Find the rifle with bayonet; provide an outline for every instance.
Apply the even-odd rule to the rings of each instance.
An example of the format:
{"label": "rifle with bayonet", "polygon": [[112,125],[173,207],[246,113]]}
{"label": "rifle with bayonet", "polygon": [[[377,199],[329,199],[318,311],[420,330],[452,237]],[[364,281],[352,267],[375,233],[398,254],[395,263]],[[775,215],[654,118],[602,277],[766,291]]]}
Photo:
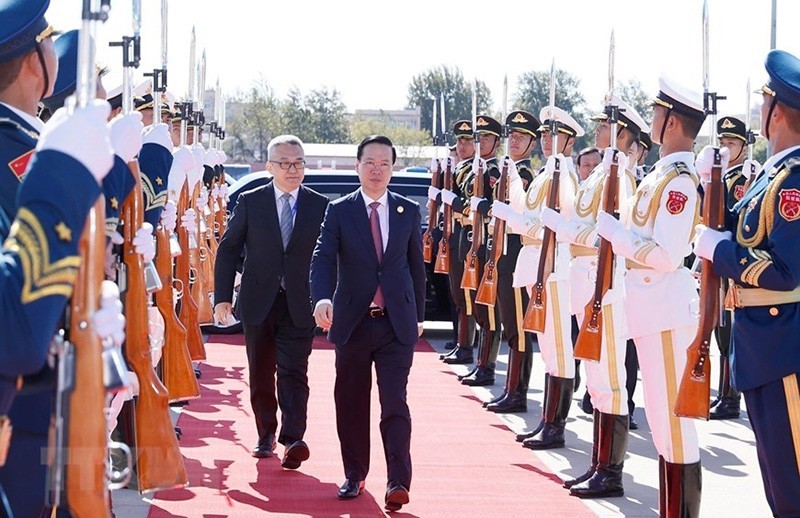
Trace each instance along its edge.
{"label": "rifle with bayonet", "polygon": [[[443,208],[443,212],[444,228],[438,251],[434,268],[435,273],[446,274],[450,274],[450,240],[452,235],[453,225],[453,211],[451,205],[445,204]],[[453,190],[453,184],[452,159],[449,156],[446,160],[446,164],[443,181],[443,187],[447,190]]]}
{"label": "rifle with bayonet", "polygon": [[[554,267],[556,249],[554,232],[545,226],[537,273],[537,280],[533,287],[531,297],[523,321],[523,329],[532,332],[544,333],[546,317],[546,285],[548,278]],[[551,109],[555,107],[555,71],[553,62],[551,66],[550,89],[550,96],[549,131],[552,137],[552,143],[551,156],[555,156],[558,151],[558,135],[560,123],[556,118],[556,113]],[[550,182],[547,200],[547,207],[559,211],[559,196],[561,167],[560,160],[556,158],[553,173],[553,177]]]}
{"label": "rifle with bayonet", "polygon": [[[601,237],[599,246],[594,295],[586,307],[582,326],[577,339],[574,351],[574,357],[594,362],[599,362],[602,352],[603,309],[603,299],[612,286],[615,262],[615,258],[611,242]],[[619,107],[613,104],[614,82],[614,57],[615,49],[614,34],[612,30],[609,57],[609,92],[605,111],[607,115],[610,128],[610,146],[614,153],[614,157],[608,175],[604,180],[603,193],[603,211],[614,216],[618,219],[619,163],[617,142]]]}
{"label": "rifle with bayonet", "polygon": [[[148,329],[147,292],[143,259],[135,250],[132,242],[137,231],[144,222],[143,196],[138,164],[135,160],[128,164],[134,180],[134,187],[122,204],[121,215],[124,222],[123,228],[124,300],[126,319],[126,336],[125,351],[129,366],[138,377],[140,388],[139,395],[134,398],[134,422],[139,491],[143,493],[185,486],[188,482],[168,408],[169,396],[166,388],[156,375],[153,365]],[[130,114],[133,110],[130,79],[132,70],[139,63],[139,32],[141,21],[141,6],[139,1],[133,0],[134,37],[124,37],[122,43],[124,59],[123,68],[123,114]]]}
{"label": "rifle with bayonet", "polygon": [[[471,211],[472,231],[472,242],[465,261],[464,271],[462,276],[461,285],[462,289],[477,290],[479,286],[480,276],[479,270],[480,262],[479,256],[481,247],[483,244],[484,223],[483,222],[484,216],[477,210]],[[473,162],[473,186],[474,196],[480,198],[484,197],[484,188],[485,162],[480,158],[475,158]],[[478,148],[476,144],[476,155]]]}
{"label": "rifle with bayonet", "polygon": [[[423,258],[426,263],[430,263],[433,259],[435,245],[433,234],[437,220],[439,203],[435,200],[428,200],[428,207],[427,229],[423,235]],[[437,102],[434,97],[433,102],[432,133],[433,145],[436,150],[436,156],[432,159],[430,168],[431,176],[431,187],[435,189],[441,189],[441,182],[442,166],[439,157],[439,137],[436,130],[437,120]]]}
{"label": "rifle with bayonet", "polygon": [[[497,280],[497,266],[505,251],[506,225],[505,220],[495,219],[494,222],[492,245],[493,243],[492,254],[488,259],[484,267],[484,272],[480,285],[474,302],[492,307],[496,304],[498,287]],[[510,158],[505,158],[498,182],[497,200],[508,204],[509,192],[509,185],[508,170]]]}
{"label": "rifle with bayonet", "polygon": [[[674,410],[675,416],[708,420],[710,401],[710,366],[709,357],[711,336],[719,321],[721,306],[721,278],[714,273],[712,260],[702,259],[700,275],[700,313],[698,329],[694,339],[687,349],[687,360],[679,388]],[[720,152],[716,131],[717,100],[725,99],[709,89],[709,22],[707,0],[703,6],[703,64],[704,108],[707,115],[712,115],[710,144],[714,146],[714,160],[711,172],[711,181],[704,186],[703,213],[703,222],[709,229],[724,230],[726,205]]]}

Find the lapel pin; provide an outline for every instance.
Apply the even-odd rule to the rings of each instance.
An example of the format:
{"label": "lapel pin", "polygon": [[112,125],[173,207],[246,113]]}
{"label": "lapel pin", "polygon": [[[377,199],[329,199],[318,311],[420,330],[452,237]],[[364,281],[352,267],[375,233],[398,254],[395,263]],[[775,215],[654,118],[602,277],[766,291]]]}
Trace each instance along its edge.
{"label": "lapel pin", "polygon": [[397,212],[399,213],[403,213],[404,209],[402,205],[398,205],[397,208]]}

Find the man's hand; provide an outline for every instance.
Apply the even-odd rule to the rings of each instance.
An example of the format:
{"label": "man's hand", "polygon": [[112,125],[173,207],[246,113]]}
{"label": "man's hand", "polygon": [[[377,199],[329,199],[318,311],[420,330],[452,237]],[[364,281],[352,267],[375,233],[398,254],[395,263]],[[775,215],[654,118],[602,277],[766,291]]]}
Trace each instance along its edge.
{"label": "man's hand", "polygon": [[314,316],[317,326],[326,331],[330,328],[332,324],[333,312],[332,304],[328,303],[322,303],[317,306],[314,311]]}
{"label": "man's hand", "polygon": [[456,197],[455,193],[449,190],[445,189],[441,190],[441,198],[444,204],[449,205],[451,206]]}
{"label": "man's hand", "polygon": [[214,308],[214,315],[216,319],[220,324],[224,326],[228,325],[228,321],[232,316],[232,304],[229,302],[221,302],[216,304]]}
{"label": "man's hand", "polygon": [[748,159],[744,161],[742,171],[744,176],[746,180],[749,180],[756,174],[760,171],[762,167],[760,163],[754,159]]}
{"label": "man's hand", "polygon": [[546,206],[542,211],[541,220],[544,226],[555,232],[557,231],[559,225],[565,220],[563,216],[558,212]]}
{"label": "man's hand", "polygon": [[[705,146],[698,154],[694,164],[702,183],[705,184],[711,182],[711,173],[714,163],[714,148],[710,146]],[[721,168],[723,172],[727,169],[730,156],[730,152],[728,148],[722,147],[720,150]]]}
{"label": "man's hand", "polygon": [[610,242],[614,234],[619,230],[624,228],[624,224],[622,223],[613,216],[603,211],[599,211],[597,219],[597,231],[600,236]]}
{"label": "man's hand", "polygon": [[615,150],[611,148],[606,148],[603,155],[602,162],[605,174],[608,175],[614,160],[614,156],[616,156],[618,167],[618,176],[627,169],[628,163],[628,156],[618,150],[615,154]]}
{"label": "man's hand", "polygon": [[126,115],[119,114],[109,122],[111,144],[115,154],[127,163],[133,160],[138,154],[142,146],[142,137],[143,125],[141,121],[141,113],[136,112]]}
{"label": "man's hand", "polygon": [[144,222],[142,226],[136,232],[132,240],[132,244],[136,253],[142,256],[144,262],[146,263],[152,261],[156,252],[153,237],[153,226],[148,222]]}
{"label": "man's hand", "polygon": [[92,325],[96,334],[102,339],[110,339],[114,344],[119,346],[124,342],[125,336],[125,318],[122,311],[122,304],[120,300],[120,294],[118,286],[113,282],[108,280],[104,280],[101,285],[101,292],[99,308],[92,316]]}
{"label": "man's hand", "polygon": [[160,145],[171,153],[173,146],[168,126],[164,123],[159,123],[145,129],[142,138],[142,144],[148,144],[150,143]]}
{"label": "man's hand", "polygon": [[709,228],[701,224],[695,227],[695,231],[696,235],[694,245],[694,251],[695,255],[701,258],[713,261],[714,252],[719,243],[723,241],[730,241],[732,238],[732,233],[729,231],[719,231]]}

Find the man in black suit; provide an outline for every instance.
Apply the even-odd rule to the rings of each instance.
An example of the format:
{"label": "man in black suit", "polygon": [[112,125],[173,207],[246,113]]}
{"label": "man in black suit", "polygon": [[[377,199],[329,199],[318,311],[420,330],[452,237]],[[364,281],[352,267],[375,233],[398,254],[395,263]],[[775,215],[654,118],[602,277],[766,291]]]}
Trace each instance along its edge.
{"label": "man in black suit", "polygon": [[[294,135],[277,136],[269,143],[267,168],[274,177],[270,183],[241,194],[218,250],[215,268],[215,315],[220,322],[227,322],[231,314],[232,290],[237,264],[244,249],[245,255],[238,306],[239,317],[243,324],[249,368],[250,396],[259,438],[252,453],[257,459],[273,455],[277,425],[277,406],[282,410],[281,431],[277,441],[286,446],[282,467],[295,470],[309,455],[309,448],[302,439],[306,428],[307,403],[309,394],[307,368],[315,327],[310,305],[309,272],[311,258],[328,202],[326,197],[302,185],[305,163],[302,142]],[[277,401],[275,393],[276,366],[277,370]]]}
{"label": "man in black suit", "polygon": [[370,458],[370,400],[372,364],[374,361],[381,404],[380,427],[388,470],[388,481],[385,501],[387,510],[394,511],[409,501],[408,491],[411,480],[410,438],[411,421],[406,399],[406,387],[415,344],[421,334],[424,320],[425,278],[420,225],[421,215],[418,203],[387,190],[396,156],[391,140],[384,136],[370,136],[358,145],[356,167],[361,185],[359,190],[331,203],[328,208],[312,261],[311,280],[315,319],[320,328],[329,329],[329,338],[336,348],[336,378],[334,395],[337,417],[337,427],[346,478],[338,493],[340,499],[356,498],[363,489]]}

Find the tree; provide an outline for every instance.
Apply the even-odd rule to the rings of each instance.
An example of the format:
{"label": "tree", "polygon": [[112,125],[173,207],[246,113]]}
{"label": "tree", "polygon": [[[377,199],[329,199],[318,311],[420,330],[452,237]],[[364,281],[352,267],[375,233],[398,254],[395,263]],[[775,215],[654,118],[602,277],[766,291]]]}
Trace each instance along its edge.
{"label": "tree", "polygon": [[339,92],[335,89],[330,91],[326,88],[310,91],[305,98],[305,106],[311,117],[311,122],[314,132],[313,142],[322,143],[343,143],[349,140],[346,108]]}
{"label": "tree", "polygon": [[419,150],[420,146],[430,145],[430,134],[424,130],[414,130],[402,125],[393,124],[387,116],[380,119],[365,119],[357,117],[350,121],[349,131],[354,142],[359,142],[369,135],[381,134],[389,137],[403,158],[398,158],[397,166],[404,167],[418,164],[421,158],[418,152],[416,156],[410,156],[412,150]]}
{"label": "tree", "polygon": [[305,104],[301,91],[295,87],[288,90],[287,99],[281,103],[280,109],[283,126],[282,133],[291,134],[295,135],[305,142],[314,142],[315,130],[310,111]]}
{"label": "tree", "polygon": [[253,161],[266,161],[267,144],[280,130],[282,123],[279,113],[280,101],[275,97],[274,92],[265,79],[262,77],[255,81],[250,90],[244,93],[239,93],[230,101],[241,107],[241,110],[231,111],[226,130],[228,135],[231,139],[231,156],[232,160]]}
{"label": "tree", "polygon": [[[440,65],[414,76],[409,84],[407,109],[420,107],[421,113],[421,128],[430,135],[432,124],[434,98],[437,104],[444,93],[446,127],[446,131],[450,130],[453,122],[460,119],[472,119],[472,84],[464,78],[463,74],[458,67],[450,68],[445,65]],[[477,81],[477,113],[486,113],[492,105],[491,92],[483,81]],[[441,104],[437,108],[437,118],[440,118]]]}
{"label": "tree", "polygon": [[[541,109],[549,105],[550,71],[530,71],[522,74],[518,79],[517,90],[512,97],[512,103],[513,109],[519,109],[528,111],[538,117]],[[556,106],[563,109],[571,115],[585,130],[589,130],[584,95],[580,92],[580,80],[564,70],[556,69],[555,74],[555,102]],[[590,138],[582,137],[577,140],[572,149],[578,150],[585,147]]]}
{"label": "tree", "polygon": [[[639,81],[635,79],[631,79],[626,83],[618,83],[617,87],[618,89],[617,94],[621,99],[627,103],[649,124],[652,122],[653,112],[651,104],[652,97],[644,92]],[[645,160],[645,164],[654,164],[659,158],[659,146],[655,143],[650,150]]]}

